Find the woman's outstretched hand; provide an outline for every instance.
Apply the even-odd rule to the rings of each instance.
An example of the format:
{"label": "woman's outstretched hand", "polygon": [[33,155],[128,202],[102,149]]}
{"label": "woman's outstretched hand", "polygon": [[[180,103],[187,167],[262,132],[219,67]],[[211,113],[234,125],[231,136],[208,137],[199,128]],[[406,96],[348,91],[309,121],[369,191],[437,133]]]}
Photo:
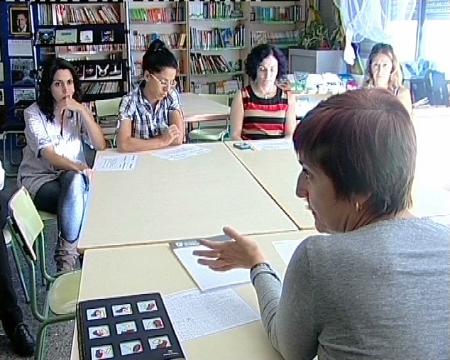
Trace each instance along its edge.
{"label": "woman's outstretched hand", "polygon": [[256,241],[241,235],[234,229],[230,227],[224,227],[223,232],[232,239],[231,240],[225,241],[200,240],[201,244],[209,248],[209,250],[198,250],[193,252],[193,254],[201,257],[198,261],[198,263],[207,266],[211,269],[217,271],[225,271],[236,268],[245,268],[250,269],[255,265],[266,261],[264,255],[261,251]]}

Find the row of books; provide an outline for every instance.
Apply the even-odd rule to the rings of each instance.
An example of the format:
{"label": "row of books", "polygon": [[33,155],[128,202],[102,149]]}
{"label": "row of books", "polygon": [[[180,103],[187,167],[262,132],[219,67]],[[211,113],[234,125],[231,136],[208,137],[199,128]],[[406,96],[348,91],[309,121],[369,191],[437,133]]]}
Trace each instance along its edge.
{"label": "row of books", "polygon": [[203,55],[199,53],[191,53],[190,56],[191,61],[190,65],[191,69],[191,74],[218,74],[230,72],[241,71],[242,69],[242,60],[238,60],[235,62],[229,62],[221,55]]}
{"label": "row of books", "polygon": [[192,27],[190,28],[191,44],[192,49],[226,48],[231,47],[245,47],[245,28],[242,24],[234,28],[215,28],[208,30],[202,30]]}
{"label": "row of books", "polygon": [[274,32],[258,31],[251,31],[251,41],[252,47],[261,44],[265,43],[269,43],[275,45],[288,45],[297,44],[299,40],[300,34],[298,30],[289,30],[285,31]]}
{"label": "row of books", "polygon": [[139,33],[138,31],[134,31],[131,38],[131,50],[140,50],[144,51],[147,50],[153,40],[158,39],[162,40],[167,46],[173,49],[183,49],[186,45],[186,33],[172,33],[168,34],[152,33]]}
{"label": "row of books", "polygon": [[87,24],[114,24],[120,22],[120,10],[118,5],[109,4],[92,6],[68,5],[56,4],[52,5],[48,4],[38,4],[38,10],[39,18],[41,21],[40,25],[64,25]]}
{"label": "row of books", "polygon": [[236,79],[228,80],[224,81],[208,82],[191,82],[191,87],[194,93],[205,94],[232,94],[242,88],[242,79],[238,78]]}
{"label": "row of books", "polygon": [[206,19],[229,18],[243,18],[243,13],[242,8],[240,2],[214,2],[191,2],[189,5],[190,13],[189,15],[191,19]]}
{"label": "row of books", "polygon": [[164,23],[179,22],[185,22],[185,4],[182,2],[174,2],[170,7],[158,8],[134,8],[130,9],[130,20],[133,22]]}
{"label": "row of books", "polygon": [[98,44],[96,45],[79,45],[67,46],[67,53],[97,53],[102,52],[106,53],[115,52],[119,52],[123,51],[123,44]]}
{"label": "row of books", "polygon": [[251,20],[260,21],[304,21],[304,14],[302,14],[302,8],[298,5],[293,5],[291,6],[283,6],[261,7],[252,7]]}
{"label": "row of books", "polygon": [[116,93],[120,91],[120,83],[116,81],[112,81],[110,82],[96,82],[86,83],[86,82],[81,84],[81,91],[83,94],[87,94],[92,95],[90,94],[111,93]]}

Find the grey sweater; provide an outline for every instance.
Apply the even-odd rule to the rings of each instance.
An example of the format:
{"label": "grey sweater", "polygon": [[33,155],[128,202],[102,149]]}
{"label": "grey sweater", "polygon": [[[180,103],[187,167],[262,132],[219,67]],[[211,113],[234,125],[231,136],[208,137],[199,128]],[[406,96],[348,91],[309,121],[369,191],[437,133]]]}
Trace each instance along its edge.
{"label": "grey sweater", "polygon": [[296,250],[288,266],[283,285],[273,274],[252,271],[263,323],[273,345],[286,360],[299,359],[312,359],[317,354],[320,359],[417,359],[450,360],[450,229],[427,219],[381,221],[351,232],[326,236],[312,236],[303,241]]}

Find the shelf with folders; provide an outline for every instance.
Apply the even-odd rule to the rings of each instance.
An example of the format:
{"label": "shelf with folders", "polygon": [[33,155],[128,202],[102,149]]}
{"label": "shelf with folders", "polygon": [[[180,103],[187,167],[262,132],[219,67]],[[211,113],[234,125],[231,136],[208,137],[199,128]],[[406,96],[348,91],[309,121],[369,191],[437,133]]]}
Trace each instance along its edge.
{"label": "shelf with folders", "polygon": [[81,82],[82,100],[87,101],[123,96],[128,90],[128,49],[126,33],[127,25],[127,9],[126,2],[81,1],[81,2],[54,3],[46,2],[31,2],[30,6],[33,22],[33,42],[35,61],[38,68],[42,67],[43,62],[52,57],[61,57],[73,63]]}
{"label": "shelf with folders", "polygon": [[188,52],[187,25],[186,16],[187,2],[133,2],[129,4],[129,13],[130,27],[129,36],[131,67],[131,81],[132,87],[136,86],[142,79],[142,68],[141,64],[143,55],[150,45],[153,40],[158,39],[162,40],[175,56],[179,65],[179,73],[176,79],[178,84],[178,90],[183,91],[188,91]]}

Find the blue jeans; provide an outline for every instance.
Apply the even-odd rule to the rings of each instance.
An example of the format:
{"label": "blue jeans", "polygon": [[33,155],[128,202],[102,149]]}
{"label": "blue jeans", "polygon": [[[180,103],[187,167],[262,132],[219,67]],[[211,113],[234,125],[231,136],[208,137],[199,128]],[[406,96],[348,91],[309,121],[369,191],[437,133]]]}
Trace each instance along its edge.
{"label": "blue jeans", "polygon": [[84,215],[86,199],[89,188],[89,180],[85,175],[74,171],[64,171],[57,180],[52,181],[42,185],[36,194],[34,200],[36,207],[41,210],[56,214],[58,224],[59,236],[54,255],[57,271],[71,271],[75,269],[77,260],[79,256],[77,249],[77,242],[81,228]]}

